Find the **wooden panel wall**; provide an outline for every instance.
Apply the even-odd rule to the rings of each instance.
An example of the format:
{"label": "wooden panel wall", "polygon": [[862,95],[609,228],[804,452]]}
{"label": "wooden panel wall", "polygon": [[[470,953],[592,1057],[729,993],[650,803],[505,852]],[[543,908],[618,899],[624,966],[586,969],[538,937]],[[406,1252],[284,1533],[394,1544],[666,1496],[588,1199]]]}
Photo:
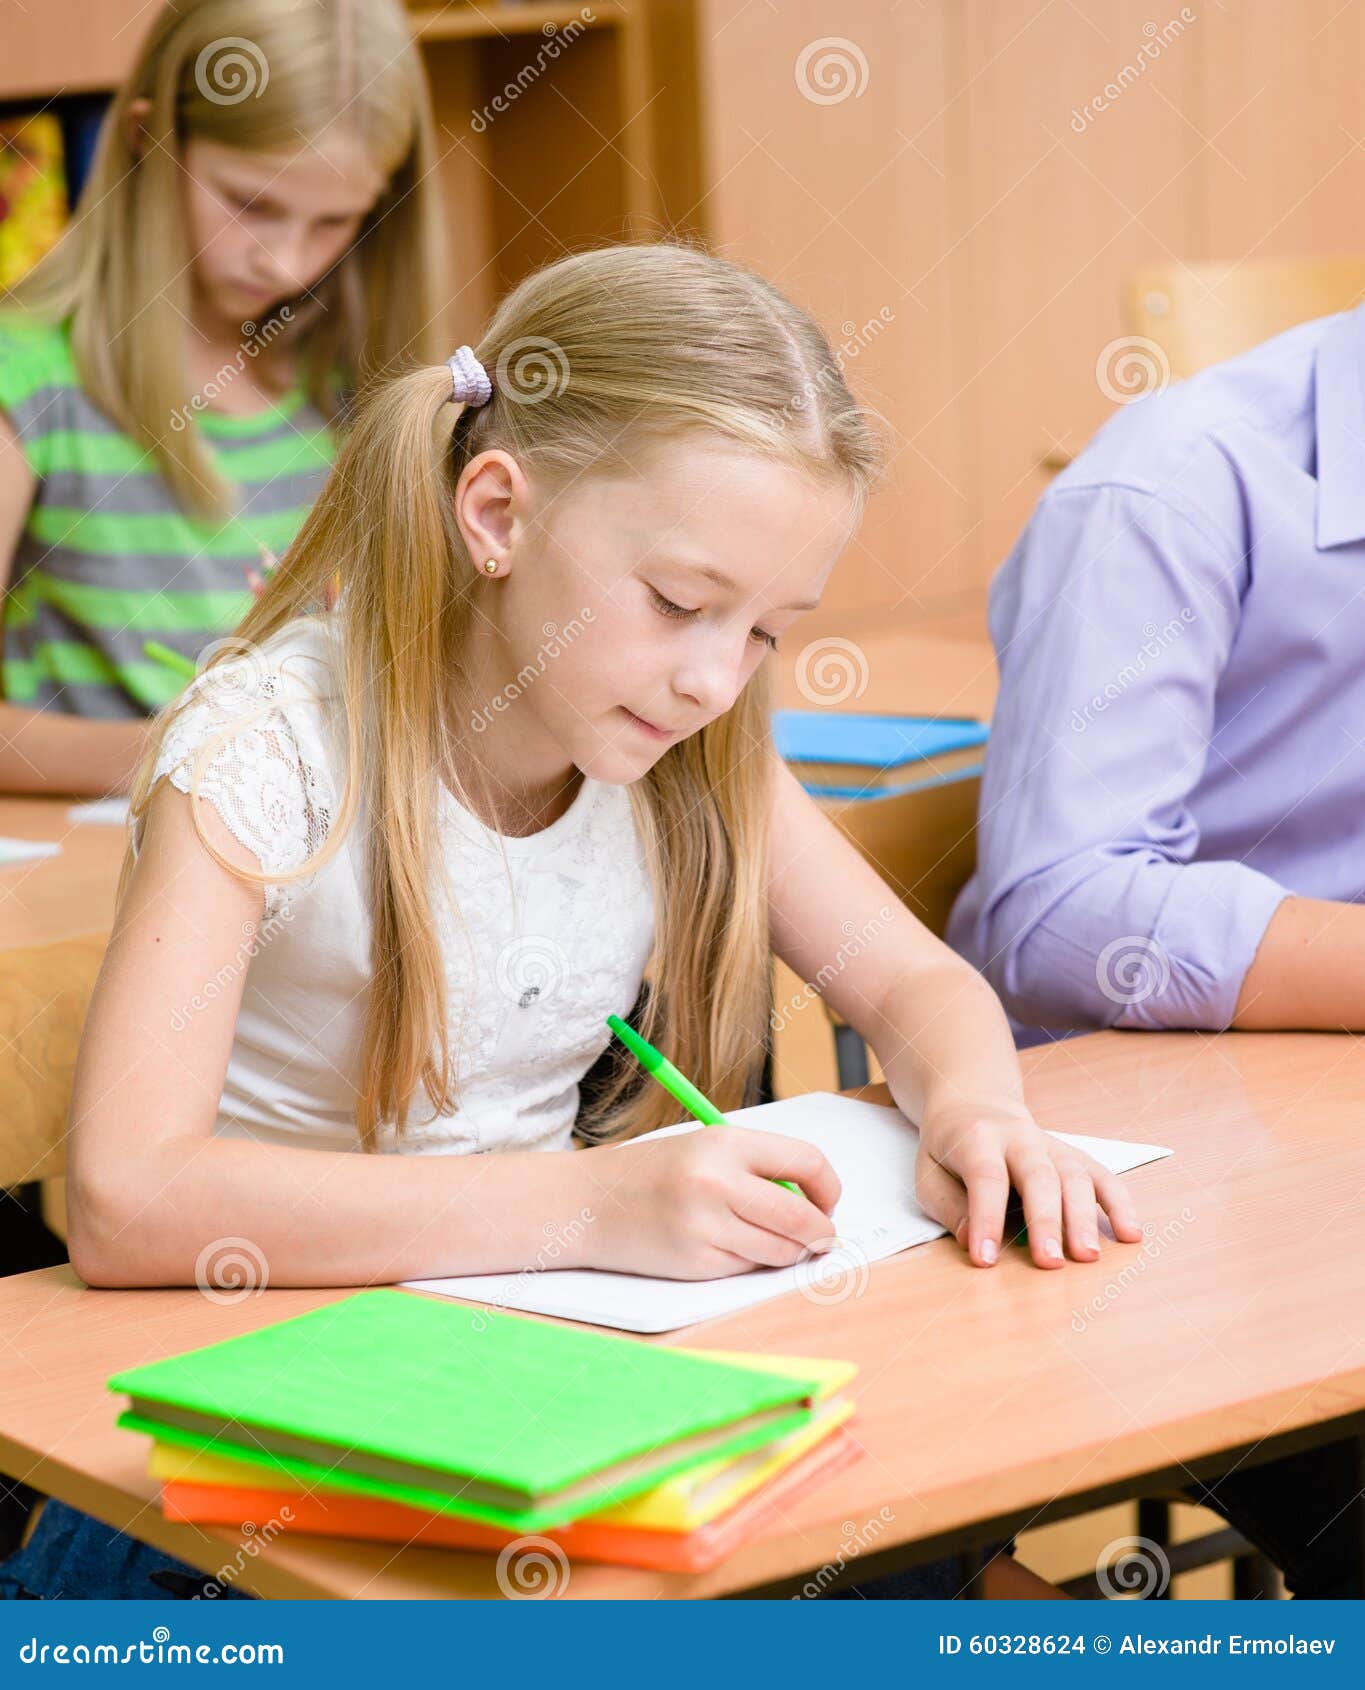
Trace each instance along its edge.
{"label": "wooden panel wall", "polygon": [[[1365,99],[1365,0],[1075,0],[924,0],[891,8],[876,0],[792,0],[779,8],[729,0],[698,0],[696,16],[708,185],[698,219],[724,252],[764,269],[817,314],[833,338],[889,308],[891,324],[847,363],[854,389],[884,412],[895,431],[895,462],[857,550],[842,563],[828,600],[851,610],[939,611],[974,604],[1047,481],[1039,462],[1055,448],[1077,449],[1113,408],[1098,371],[1106,348],[1121,335],[1120,286],[1142,262],[1280,256],[1365,249]],[[811,43],[828,37],[827,69],[847,66],[864,91],[829,104],[802,94],[796,65]]]}

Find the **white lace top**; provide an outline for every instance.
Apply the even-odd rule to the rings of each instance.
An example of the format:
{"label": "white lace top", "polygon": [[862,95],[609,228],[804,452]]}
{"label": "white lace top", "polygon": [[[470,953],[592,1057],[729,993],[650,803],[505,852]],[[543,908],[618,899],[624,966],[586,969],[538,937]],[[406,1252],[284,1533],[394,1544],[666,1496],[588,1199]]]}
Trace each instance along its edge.
{"label": "white lace top", "polygon": [[[568,1149],[577,1112],[579,1080],[611,1040],[606,1015],[627,1015],[638,994],[654,937],[651,883],[626,788],[585,778],[569,810],[544,831],[527,837],[503,837],[484,826],[442,786],[439,812],[446,881],[459,908],[457,917],[436,879],[433,905],[443,940],[451,1046],[458,1067],[456,1112],[436,1120],[425,1091],[416,1097],[400,1144],[389,1126],[380,1137],[382,1149],[401,1152],[456,1153],[511,1148]],[[299,882],[267,885],[262,927],[172,1019],[181,1029],[192,1026],[195,1011],[245,968],[244,991],[215,1130],[220,1135],[337,1149],[359,1149],[354,1114],[365,1001],[372,970],[361,811],[332,860]],[[167,736],[155,771],[188,793],[197,758],[200,795],[269,874],[299,867],[327,837],[345,786],[345,742],[334,663],[338,655],[332,618],[297,619],[258,650],[227,660],[191,684],[192,698]]]}

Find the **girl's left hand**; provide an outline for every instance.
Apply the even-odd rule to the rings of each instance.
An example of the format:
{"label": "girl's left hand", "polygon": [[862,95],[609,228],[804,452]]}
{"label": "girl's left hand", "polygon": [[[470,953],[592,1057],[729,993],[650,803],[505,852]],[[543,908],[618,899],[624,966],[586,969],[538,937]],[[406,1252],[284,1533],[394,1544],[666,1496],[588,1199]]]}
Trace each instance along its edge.
{"label": "girl's left hand", "polygon": [[1119,1178],[1080,1150],[1042,1131],[1025,1109],[957,1105],[924,1113],[915,1177],[919,1204],[957,1238],[977,1265],[991,1266],[998,1258],[1011,1185],[1020,1192],[1034,1264],[1045,1269],[1063,1266],[1067,1252],[1076,1261],[1094,1261],[1100,1253],[1099,1212],[1107,1214],[1116,1240],[1140,1243],[1142,1234],[1131,1199]]}

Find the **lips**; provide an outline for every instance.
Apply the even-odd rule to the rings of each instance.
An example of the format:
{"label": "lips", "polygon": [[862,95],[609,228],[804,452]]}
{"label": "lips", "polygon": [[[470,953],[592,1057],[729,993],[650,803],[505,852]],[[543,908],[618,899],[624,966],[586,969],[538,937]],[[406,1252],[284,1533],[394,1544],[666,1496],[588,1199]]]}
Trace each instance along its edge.
{"label": "lips", "polygon": [[642,730],[661,740],[674,738],[681,730],[662,728],[637,715],[626,707],[622,707],[624,712],[631,721]]}

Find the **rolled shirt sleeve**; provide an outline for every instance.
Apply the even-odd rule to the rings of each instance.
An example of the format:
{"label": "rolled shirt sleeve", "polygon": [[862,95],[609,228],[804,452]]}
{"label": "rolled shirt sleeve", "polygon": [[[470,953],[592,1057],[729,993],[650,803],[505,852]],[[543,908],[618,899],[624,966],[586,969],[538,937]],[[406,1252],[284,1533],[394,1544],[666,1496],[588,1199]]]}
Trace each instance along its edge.
{"label": "rolled shirt sleeve", "polygon": [[1230,1024],[1244,977],[1285,888],[1259,871],[1237,861],[1196,861],[1201,835],[1188,801],[1215,749],[1217,685],[1237,635],[1248,567],[1227,539],[1218,540],[1190,513],[1146,491],[1107,484],[1050,491],[992,589],[991,618],[1002,684],[983,780],[976,877],[966,900],[966,951],[988,976],[1016,1020],[1038,1027],[1221,1028]]}

